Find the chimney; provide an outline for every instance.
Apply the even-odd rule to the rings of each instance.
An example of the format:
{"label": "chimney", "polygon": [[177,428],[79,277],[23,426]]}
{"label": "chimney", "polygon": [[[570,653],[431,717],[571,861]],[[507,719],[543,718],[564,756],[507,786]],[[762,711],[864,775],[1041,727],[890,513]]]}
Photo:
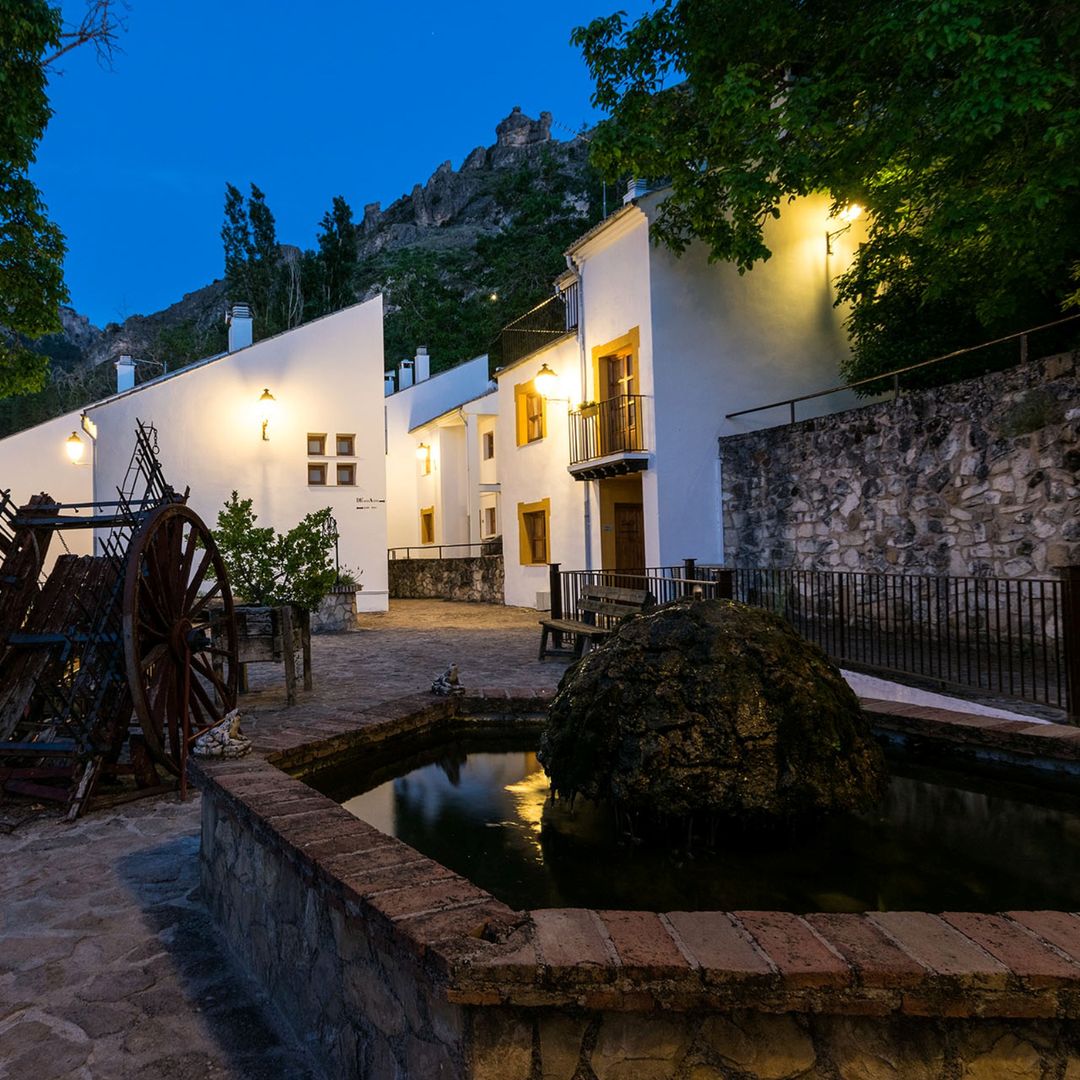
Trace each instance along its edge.
{"label": "chimney", "polygon": [[414,371],[416,384],[426,380],[430,377],[430,360],[426,346],[418,346],[414,361]]}
{"label": "chimney", "polygon": [[398,389],[403,390],[412,386],[414,381],[414,369],[415,361],[407,359],[401,361],[398,366]]}
{"label": "chimney", "polygon": [[227,316],[228,334],[228,351],[231,353],[251,345],[253,341],[253,323],[250,305],[237,303],[232,305],[231,309]]}
{"label": "chimney", "polygon": [[646,194],[648,190],[648,185],[646,180],[639,178],[633,178],[628,181],[626,192],[623,199],[624,205],[630,203],[636,198],[640,197]]}
{"label": "chimney", "polygon": [[394,371],[384,371],[384,396],[390,396],[396,391],[396,377]]}
{"label": "chimney", "polygon": [[116,388],[118,394],[134,388],[135,383],[135,363],[130,355],[122,355],[115,363],[116,375]]}

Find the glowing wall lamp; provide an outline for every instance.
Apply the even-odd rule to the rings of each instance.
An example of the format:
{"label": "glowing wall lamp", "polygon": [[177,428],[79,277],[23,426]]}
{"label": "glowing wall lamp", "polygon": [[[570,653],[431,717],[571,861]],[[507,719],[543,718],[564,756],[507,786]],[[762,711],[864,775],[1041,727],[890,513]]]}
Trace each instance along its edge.
{"label": "glowing wall lamp", "polygon": [[85,445],[77,433],[74,430],[65,442],[65,451],[70,462],[75,465],[81,464],[85,453]]}
{"label": "glowing wall lamp", "polygon": [[555,398],[559,393],[561,387],[559,377],[545,362],[533,380],[534,387],[539,394],[545,398]]}
{"label": "glowing wall lamp", "polygon": [[835,230],[826,232],[826,248],[827,254],[833,254],[832,240],[846,232],[850,229],[853,222],[861,216],[863,209],[858,203],[851,203],[835,217],[846,224]]}
{"label": "glowing wall lamp", "polygon": [[427,444],[422,442],[417,446],[416,453],[416,457],[420,465],[421,473],[425,475],[429,474],[431,470],[431,447]]}
{"label": "glowing wall lamp", "polygon": [[264,389],[259,399],[259,405],[261,420],[261,433],[263,441],[269,441],[268,428],[276,410],[276,400],[267,387]]}

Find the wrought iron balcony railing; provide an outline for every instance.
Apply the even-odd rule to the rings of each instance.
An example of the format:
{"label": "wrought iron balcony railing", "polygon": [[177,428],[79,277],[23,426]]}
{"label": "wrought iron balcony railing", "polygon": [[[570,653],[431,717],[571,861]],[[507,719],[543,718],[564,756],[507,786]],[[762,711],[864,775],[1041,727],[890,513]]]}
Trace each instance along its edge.
{"label": "wrought iron balcony railing", "polygon": [[571,466],[621,453],[644,452],[648,450],[644,437],[644,397],[640,395],[622,395],[599,402],[587,404],[571,411],[569,429]]}

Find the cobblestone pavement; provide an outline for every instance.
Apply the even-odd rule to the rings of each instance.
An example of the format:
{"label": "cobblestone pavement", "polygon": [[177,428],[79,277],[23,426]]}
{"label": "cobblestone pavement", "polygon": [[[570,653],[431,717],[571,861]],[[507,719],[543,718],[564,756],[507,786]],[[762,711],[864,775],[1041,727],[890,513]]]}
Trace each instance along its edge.
{"label": "cobblestone pavement", "polygon": [[[303,1080],[316,1077],[302,1047],[290,1042],[258,989],[227,960],[198,894],[198,795],[181,804],[173,797],[136,803],[66,824],[53,814],[7,817],[6,835],[0,835],[0,1077],[4,1080],[221,1080]],[[559,661],[536,662],[539,635],[535,611],[426,601],[396,601],[390,614],[362,615],[360,631],[313,639],[315,689],[286,710],[281,667],[252,668],[252,693],[242,700],[246,727],[293,727],[329,714],[338,717],[381,700],[421,691],[454,660],[466,686],[554,687],[565,666]]]}

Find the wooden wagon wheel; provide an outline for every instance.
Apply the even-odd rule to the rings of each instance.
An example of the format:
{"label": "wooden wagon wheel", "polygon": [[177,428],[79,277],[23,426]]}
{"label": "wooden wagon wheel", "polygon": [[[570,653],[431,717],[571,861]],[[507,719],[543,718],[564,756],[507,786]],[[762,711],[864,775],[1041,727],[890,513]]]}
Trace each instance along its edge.
{"label": "wooden wagon wheel", "polygon": [[176,503],[153,510],[129,548],[124,592],[123,623],[126,668],[136,717],[140,722],[148,750],[158,763],[184,780],[190,743],[235,708],[239,670],[235,616],[224,564],[211,535],[201,518],[185,505]]}

